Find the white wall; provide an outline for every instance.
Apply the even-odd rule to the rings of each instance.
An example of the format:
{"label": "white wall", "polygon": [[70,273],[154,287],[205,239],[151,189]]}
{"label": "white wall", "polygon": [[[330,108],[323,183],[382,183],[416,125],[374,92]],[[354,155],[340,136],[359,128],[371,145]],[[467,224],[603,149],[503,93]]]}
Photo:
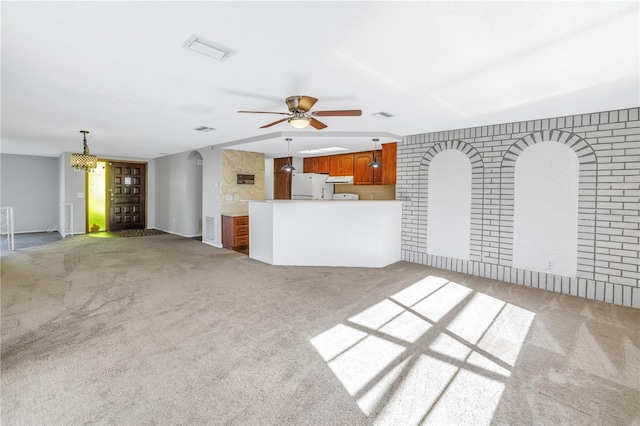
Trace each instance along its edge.
{"label": "white wall", "polygon": [[0,203],[2,207],[14,207],[14,232],[36,232],[57,229],[58,225],[58,195],[59,181],[56,177],[58,168],[58,159],[54,157],[47,157],[4,154],[0,154],[0,161],[1,180]]}
{"label": "white wall", "polygon": [[222,166],[222,149],[218,147],[200,149],[199,151],[203,157],[203,190],[202,194],[203,200],[203,224],[202,241],[208,244],[218,247],[222,247],[221,236],[221,208],[220,189],[222,178],[221,172]]}
{"label": "white wall", "polygon": [[460,151],[452,150],[446,150],[436,155],[429,166],[428,223],[427,233],[428,253],[460,259],[469,260],[470,254],[471,208],[471,165],[467,156]]}
{"label": "white wall", "polygon": [[[296,170],[296,171],[300,173],[303,172],[304,168],[304,159],[301,157],[292,157],[292,164]],[[271,170],[273,171],[273,167]]]}
{"label": "white wall", "polygon": [[265,158],[265,170],[264,181],[265,199],[269,200],[273,200],[274,192],[274,158]]}
{"label": "white wall", "polygon": [[201,154],[196,151],[192,151],[188,158],[187,171],[187,198],[186,202],[187,216],[188,220],[186,230],[186,234],[190,236],[199,236],[202,232],[202,214],[203,210],[202,203],[203,179],[203,160]]}
{"label": "white wall", "polygon": [[579,164],[575,152],[566,145],[555,142],[541,142],[529,147],[522,152],[516,161],[515,174],[514,239],[514,267],[537,271],[542,271],[567,276],[576,276],[577,268],[578,210],[578,190]]}

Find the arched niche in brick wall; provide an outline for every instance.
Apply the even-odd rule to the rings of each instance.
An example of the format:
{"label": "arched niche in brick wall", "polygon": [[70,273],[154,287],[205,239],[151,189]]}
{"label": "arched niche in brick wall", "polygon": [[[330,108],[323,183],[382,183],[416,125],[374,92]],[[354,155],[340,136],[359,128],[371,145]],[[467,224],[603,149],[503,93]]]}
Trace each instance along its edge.
{"label": "arched niche in brick wall", "polygon": [[458,150],[446,150],[437,154],[430,163],[428,179],[429,185],[428,204],[427,237],[430,254],[465,260],[470,260],[471,193],[471,166],[468,157]]}
{"label": "arched niche in brick wall", "polygon": [[578,206],[578,184],[579,164],[575,152],[566,145],[550,141],[535,144],[526,148],[518,157],[515,168],[513,261],[513,266],[520,269],[566,276],[576,276],[577,268]]}
{"label": "arched niche in brick wall", "polygon": [[578,244],[577,277],[593,279],[595,264],[595,240],[594,233],[596,216],[597,188],[595,184],[597,173],[597,156],[590,144],[583,138],[573,133],[555,129],[535,132],[527,135],[519,139],[508,148],[503,157],[500,170],[500,224],[499,233],[500,241],[498,254],[499,264],[506,266],[513,266],[514,208],[515,178],[515,168],[517,160],[524,150],[533,145],[543,142],[555,142],[563,144],[572,149],[577,157],[579,166],[578,179],[578,201],[579,205],[577,217],[578,231]]}
{"label": "arched niche in brick wall", "polygon": [[418,187],[418,222],[417,227],[418,243],[418,253],[431,253],[428,247],[429,189],[429,172],[432,161],[438,154],[447,150],[454,150],[459,151],[467,157],[470,163],[471,171],[471,195],[470,216],[471,217],[468,260],[480,261],[482,257],[482,226],[483,220],[482,216],[483,194],[483,160],[478,150],[469,143],[459,140],[450,140],[437,143],[426,152],[420,163]]}

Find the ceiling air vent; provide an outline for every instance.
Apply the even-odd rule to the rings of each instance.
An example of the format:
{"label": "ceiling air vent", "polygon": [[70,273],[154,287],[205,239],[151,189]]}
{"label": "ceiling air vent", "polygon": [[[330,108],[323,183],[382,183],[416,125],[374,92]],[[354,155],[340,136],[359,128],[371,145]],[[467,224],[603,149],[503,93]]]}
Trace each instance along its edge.
{"label": "ceiling air vent", "polygon": [[378,112],[374,114],[371,114],[375,117],[382,119],[387,119],[393,117],[393,115],[386,112]]}
{"label": "ceiling air vent", "polygon": [[196,35],[192,35],[182,46],[186,48],[194,51],[214,58],[221,61],[225,60],[235,52],[228,48],[216,43],[210,41]]}
{"label": "ceiling air vent", "polygon": [[215,128],[214,128],[203,126],[196,128],[193,130],[204,132],[209,132],[215,130]]}

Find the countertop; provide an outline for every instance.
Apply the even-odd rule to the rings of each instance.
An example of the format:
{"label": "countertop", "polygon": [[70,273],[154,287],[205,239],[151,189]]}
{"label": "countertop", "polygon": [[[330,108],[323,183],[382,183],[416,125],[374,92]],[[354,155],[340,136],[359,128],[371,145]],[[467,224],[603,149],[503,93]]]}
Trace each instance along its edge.
{"label": "countertop", "polygon": [[338,200],[329,200],[325,199],[313,200],[291,200],[285,199],[287,200],[248,200],[248,202],[253,203],[324,203],[328,202],[335,203],[389,203],[389,202],[393,203],[397,202],[402,203],[406,203],[412,201],[409,199],[381,200],[375,199],[345,200],[344,199]]}

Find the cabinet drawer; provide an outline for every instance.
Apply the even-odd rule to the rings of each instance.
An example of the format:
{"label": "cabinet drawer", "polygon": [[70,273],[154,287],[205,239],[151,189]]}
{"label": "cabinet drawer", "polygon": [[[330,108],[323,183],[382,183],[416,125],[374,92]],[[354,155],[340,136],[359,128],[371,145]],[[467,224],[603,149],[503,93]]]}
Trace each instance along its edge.
{"label": "cabinet drawer", "polygon": [[249,220],[248,216],[240,216],[238,217],[234,217],[234,225],[236,226],[243,225],[247,225],[249,224]]}
{"label": "cabinet drawer", "polygon": [[246,246],[249,245],[249,236],[247,235],[243,236],[236,236],[234,239],[234,247]]}
{"label": "cabinet drawer", "polygon": [[250,226],[246,225],[235,226],[235,236],[241,236],[248,235],[249,233],[249,227]]}

